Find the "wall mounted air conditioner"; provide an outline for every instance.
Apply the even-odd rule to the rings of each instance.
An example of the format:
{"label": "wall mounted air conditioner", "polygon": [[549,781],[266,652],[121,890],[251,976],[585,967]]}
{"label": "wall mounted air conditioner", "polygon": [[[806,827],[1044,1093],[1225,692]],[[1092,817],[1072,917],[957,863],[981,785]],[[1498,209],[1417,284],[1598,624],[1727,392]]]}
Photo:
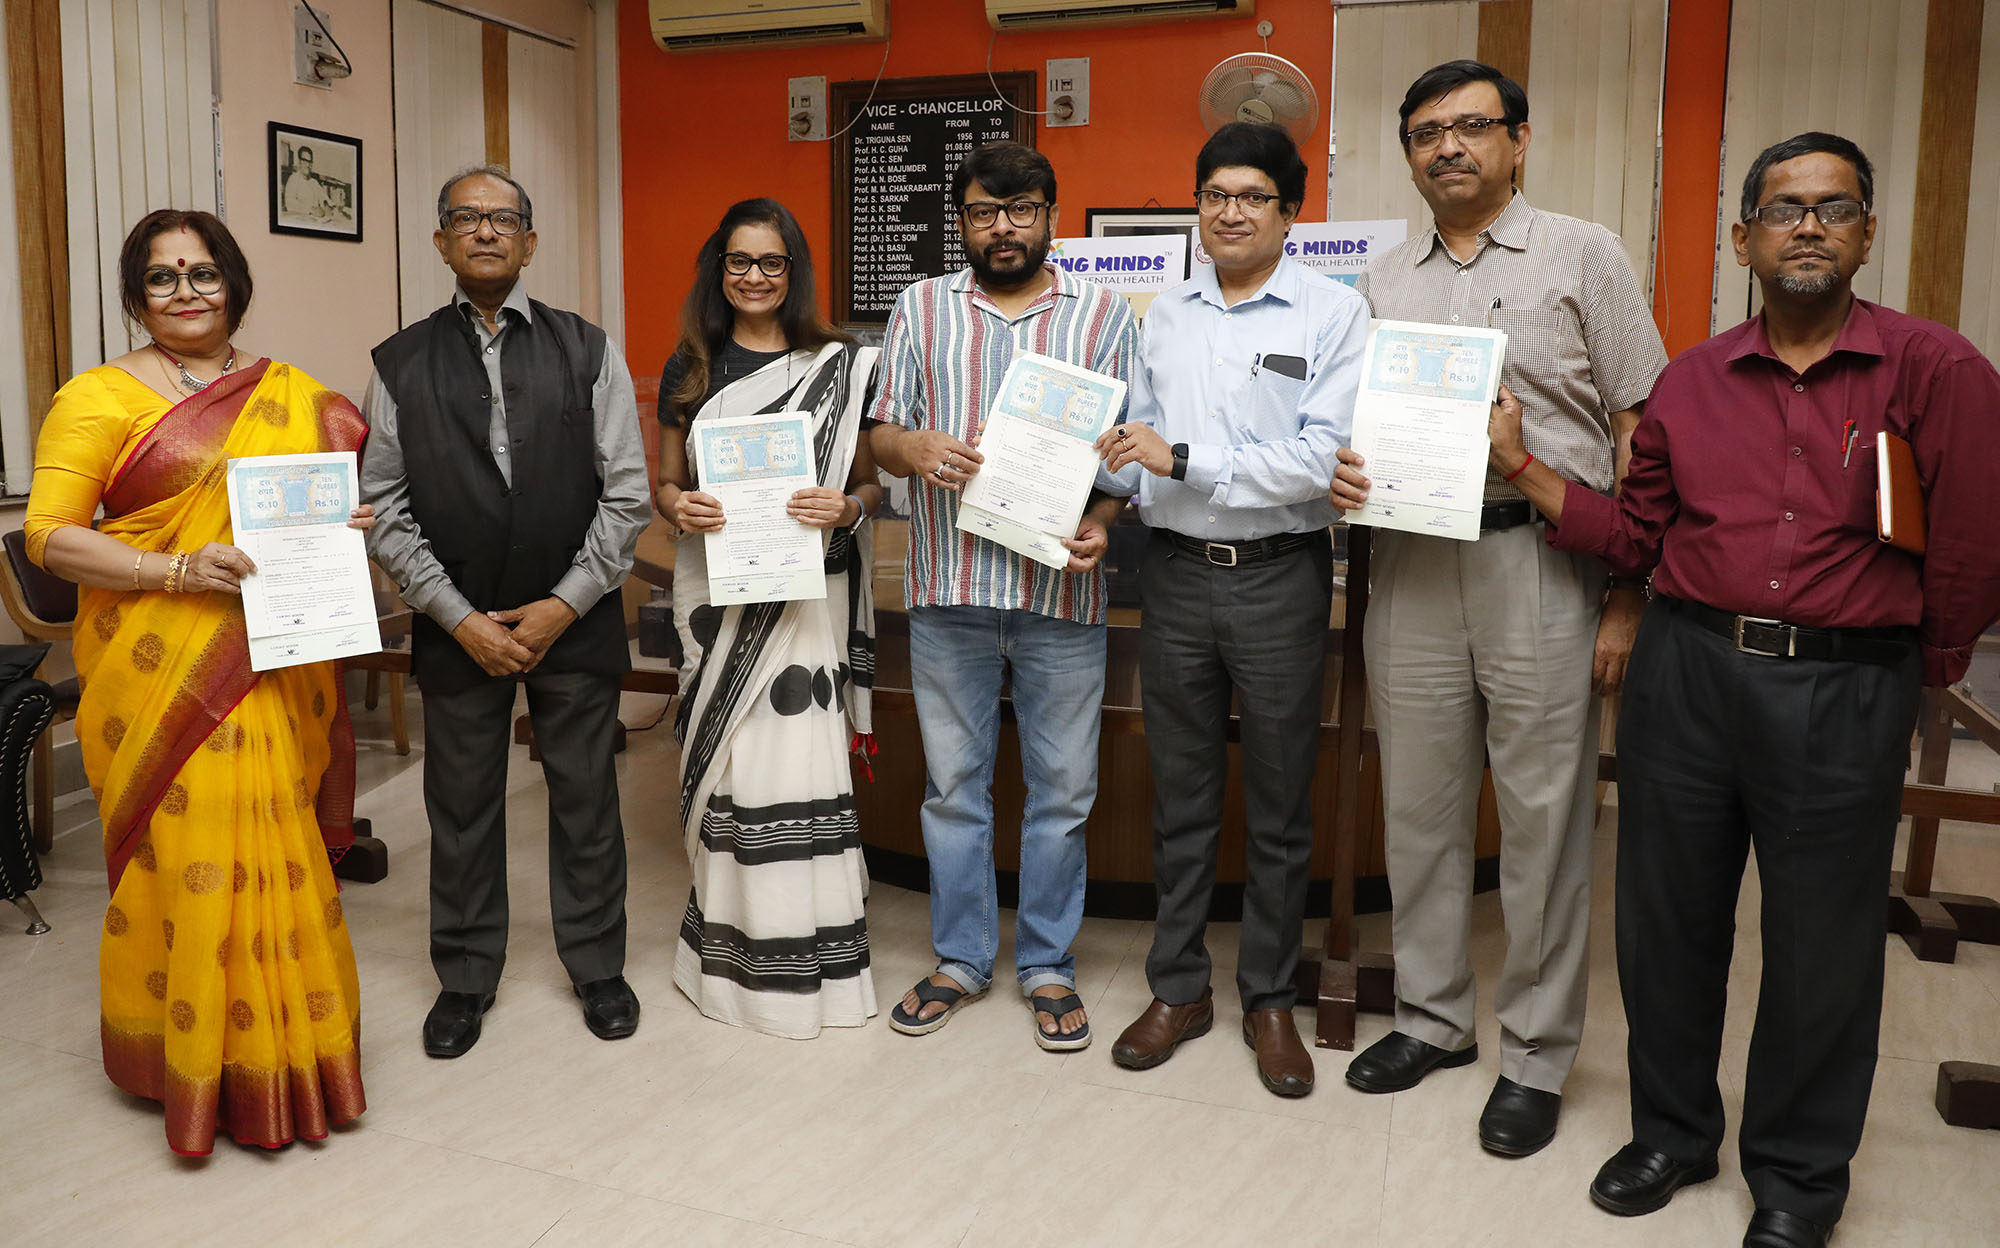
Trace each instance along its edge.
{"label": "wall mounted air conditioner", "polygon": [[695,52],[742,48],[882,40],[888,36],[888,0],[648,0],[651,31],[654,41],[668,52]]}
{"label": "wall mounted air conditioner", "polygon": [[1215,17],[1246,17],[1255,13],[1256,0],[984,0],[989,24],[997,30],[1043,27],[1128,24]]}

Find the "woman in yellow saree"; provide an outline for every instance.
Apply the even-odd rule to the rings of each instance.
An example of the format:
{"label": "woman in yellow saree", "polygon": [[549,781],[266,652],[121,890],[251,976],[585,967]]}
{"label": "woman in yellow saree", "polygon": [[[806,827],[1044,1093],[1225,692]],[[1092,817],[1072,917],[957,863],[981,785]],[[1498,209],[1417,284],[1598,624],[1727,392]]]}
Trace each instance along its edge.
{"label": "woman in yellow saree", "polygon": [[[112,895],[101,940],[102,1043],[107,1074],[123,1090],[164,1103],[168,1145],[183,1155],[207,1155],[219,1128],[241,1143],[277,1147],[299,1137],[314,1139],[361,1113],[358,976],[327,852],[352,841],[353,742],[336,665],[326,663],[252,672],[238,583],[254,567],[232,540],[224,467],[233,456],[357,450],[367,430],[354,406],[283,362],[239,360],[229,340],[250,300],[249,268],[225,226],[209,214],[164,210],[145,217],[125,240],[119,271],[124,310],[153,337],[146,347],[75,377],[59,391],[42,433],[25,529],[29,557],[81,586],[73,645],[82,693],[76,724],[84,765],[100,807]],[[364,508],[350,524],[372,524]]]}

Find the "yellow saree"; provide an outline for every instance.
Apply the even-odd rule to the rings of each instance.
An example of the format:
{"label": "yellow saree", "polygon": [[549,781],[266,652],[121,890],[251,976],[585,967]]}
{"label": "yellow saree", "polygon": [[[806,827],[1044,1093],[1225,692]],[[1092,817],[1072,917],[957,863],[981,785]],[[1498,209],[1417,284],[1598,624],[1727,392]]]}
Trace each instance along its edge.
{"label": "yellow saree", "polygon": [[[219,1128],[242,1143],[277,1147],[297,1137],[319,1138],[365,1109],[358,1062],[358,977],[327,850],[352,840],[353,742],[336,665],[320,664],[252,673],[240,599],[223,593],[177,594],[81,588],[73,649],[83,691],[76,724],[84,765],[100,805],[112,892],[101,945],[102,1039],[106,1071],[119,1088],[165,1103],[167,1142],[179,1154],[206,1155]],[[174,407],[125,373],[107,366],[80,375],[59,392],[43,432],[27,526],[30,555],[39,559],[50,531],[104,506],[98,529],[140,550],[172,552],[231,540],[225,460],[242,456],[358,449],[366,428],[353,405],[285,364],[266,361],[232,374]]]}

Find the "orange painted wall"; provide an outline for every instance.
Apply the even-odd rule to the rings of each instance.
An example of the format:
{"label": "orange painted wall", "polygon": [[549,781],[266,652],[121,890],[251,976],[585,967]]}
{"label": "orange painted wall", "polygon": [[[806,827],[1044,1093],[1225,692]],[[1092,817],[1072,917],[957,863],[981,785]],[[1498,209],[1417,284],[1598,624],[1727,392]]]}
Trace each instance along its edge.
{"label": "orange painted wall", "polygon": [[[678,307],[691,280],[694,252],[730,203],[758,194],[779,198],[801,219],[820,269],[823,306],[830,253],[831,159],[827,144],[786,141],[785,91],[789,76],[825,75],[832,82],[874,79],[884,45],[864,44],[669,56],[651,41],[642,0],[620,6],[620,72],[628,356],[646,404],[678,333]],[[1303,149],[1311,175],[1302,220],[1324,220],[1327,91],[1333,14],[1326,0],[1259,0],[1256,17],[1000,34],[991,51],[994,71],[1033,69],[1040,83],[1048,58],[1086,56],[1091,60],[1091,121],[1086,127],[1037,128],[1036,145],[1057,168],[1062,235],[1081,235],[1087,208],[1191,204],[1194,158],[1207,135],[1198,118],[1195,92],[1210,68],[1226,55],[1264,48],[1253,27],[1260,18],[1276,25],[1268,50],[1300,65],[1321,92],[1321,122]],[[894,0],[885,78],[982,73],[992,35],[980,0]]]}
{"label": "orange painted wall", "polygon": [[1662,111],[1662,173],[1655,288],[1655,315],[1670,357],[1708,337],[1716,266],[1716,226],[1731,9],[1731,0],[1673,0],[1670,6]]}

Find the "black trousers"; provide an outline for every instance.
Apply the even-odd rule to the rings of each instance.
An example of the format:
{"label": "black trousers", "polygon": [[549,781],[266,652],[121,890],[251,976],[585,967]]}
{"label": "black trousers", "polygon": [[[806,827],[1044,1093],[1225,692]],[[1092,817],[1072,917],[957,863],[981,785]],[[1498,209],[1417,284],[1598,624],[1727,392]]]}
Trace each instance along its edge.
{"label": "black trousers", "polygon": [[1849,1186],[1848,1167],[1862,1134],[1875,1066],[1883,986],[1887,886],[1904,774],[1920,696],[1918,649],[1899,665],[1779,659],[1743,653],[1661,601],[1648,610],[1636,642],[1619,720],[1619,823],[1616,930],[1620,982],[1626,1014],[1634,1139],[1686,1163],[1715,1152],[1724,1137],[1724,1112],[1717,1076],[1739,888],[1748,850],[1756,852],[1761,890],[1762,975],[1739,1133],[1742,1169],[1756,1204],[1831,1224],[1840,1216]]}
{"label": "black trousers", "polygon": [[1212,964],[1204,942],[1223,816],[1232,696],[1238,709],[1243,803],[1247,827],[1246,872],[1237,982],[1244,1009],[1291,1008],[1295,1002],[1294,972],[1300,950],[1312,827],[1311,793],[1322,710],[1325,644],[1331,603],[1331,548],[1323,533],[1311,545],[1265,562],[1234,568],[1217,567],[1179,550],[1157,533],[1150,539],[1142,565],[1141,679],[1143,716],[1154,788],[1155,868],[1159,912],[1146,972],[1155,997],[1172,1005],[1197,1001],[1209,985]]}
{"label": "black trousers", "polygon": [[573,981],[580,984],[623,974],[626,937],[626,858],[613,753],[621,681],[617,675],[532,672],[519,680],[491,679],[466,691],[424,695],[425,801],[431,827],[431,958],[445,990],[481,994],[496,990],[502,973],[509,927],[506,860],[506,799],[508,758],[516,689],[524,683],[548,792],[549,886],[557,952]]}

